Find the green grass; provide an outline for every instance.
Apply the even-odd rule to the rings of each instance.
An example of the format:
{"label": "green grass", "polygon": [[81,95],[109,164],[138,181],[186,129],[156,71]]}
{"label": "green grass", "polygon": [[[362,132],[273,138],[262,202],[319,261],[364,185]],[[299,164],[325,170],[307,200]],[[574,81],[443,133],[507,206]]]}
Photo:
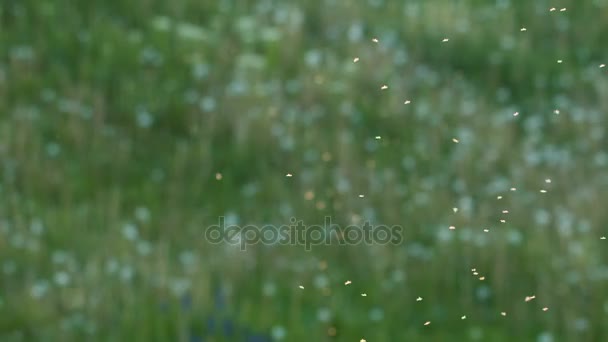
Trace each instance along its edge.
{"label": "green grass", "polygon": [[[0,1],[0,341],[191,341],[191,337],[213,335],[204,341],[239,341],[252,334],[276,335],[283,328],[286,341],[513,341],[598,341],[607,340],[608,287],[605,209],[608,159],[605,127],[608,107],[608,64],[608,2],[564,0],[558,4],[545,1],[195,1],[43,1]],[[247,250],[205,242],[204,230],[221,216],[234,217],[239,224],[289,224],[291,216],[310,224],[322,224],[326,216],[343,226],[364,221],[404,227],[404,242],[397,246],[318,246],[307,252],[303,246],[249,246]],[[209,315],[249,329],[229,337],[209,330]],[[225,287],[225,305],[218,309],[215,287]],[[192,301],[184,308],[185,293]]]}

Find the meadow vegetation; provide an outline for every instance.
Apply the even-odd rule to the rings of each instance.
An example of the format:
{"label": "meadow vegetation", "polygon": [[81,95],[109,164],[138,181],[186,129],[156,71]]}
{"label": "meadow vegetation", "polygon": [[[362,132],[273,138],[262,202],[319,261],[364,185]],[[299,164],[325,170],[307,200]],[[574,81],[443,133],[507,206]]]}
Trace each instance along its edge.
{"label": "meadow vegetation", "polygon": [[[0,1],[0,341],[463,341],[608,341],[608,211],[608,132],[608,0],[459,0],[343,0],[249,1],[245,0],[19,1]],[[404,242],[398,245],[317,246],[306,252],[302,246],[254,245],[243,252],[231,245],[207,243],[203,232],[222,215],[233,224],[288,224],[293,216],[309,224],[321,224],[327,215],[340,225],[371,223],[403,226]]]}

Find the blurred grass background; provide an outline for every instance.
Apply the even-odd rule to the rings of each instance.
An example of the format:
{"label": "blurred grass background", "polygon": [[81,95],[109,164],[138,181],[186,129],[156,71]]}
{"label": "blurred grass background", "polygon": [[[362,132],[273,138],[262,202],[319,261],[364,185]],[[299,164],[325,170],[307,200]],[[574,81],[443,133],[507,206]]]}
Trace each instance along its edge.
{"label": "blurred grass background", "polygon": [[[608,1],[350,0],[247,1],[243,0],[24,1],[2,0],[0,6],[0,341],[384,341],[608,341],[608,275],[606,243],[608,167],[606,124],[608,95]],[[302,246],[252,246],[243,252],[232,246],[207,244],[202,233],[221,216],[235,224],[287,224],[292,216],[319,225],[327,215],[340,225],[368,222],[404,226],[404,242],[397,246],[320,246],[307,253]]]}

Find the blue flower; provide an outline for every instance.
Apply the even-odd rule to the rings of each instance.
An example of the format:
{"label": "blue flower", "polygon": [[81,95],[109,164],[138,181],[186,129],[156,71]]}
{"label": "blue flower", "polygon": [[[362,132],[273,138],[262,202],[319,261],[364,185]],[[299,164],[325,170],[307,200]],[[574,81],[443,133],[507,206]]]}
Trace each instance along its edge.
{"label": "blue flower", "polygon": [[190,293],[185,293],[181,298],[181,306],[183,311],[190,311],[192,307],[192,297]]}
{"label": "blue flower", "polygon": [[256,335],[250,335],[246,336],[246,342],[272,342],[270,338],[267,336],[259,334],[254,334]]}
{"label": "blue flower", "polygon": [[230,337],[234,335],[234,324],[232,320],[230,319],[225,319],[223,323],[223,327],[224,333],[225,336]]}
{"label": "blue flower", "polygon": [[225,307],[226,305],[225,296],[221,288],[217,287],[215,291],[214,298],[215,309],[219,311],[222,311]]}
{"label": "blue flower", "polygon": [[192,342],[204,342],[204,340],[201,336],[195,335],[190,335],[189,340],[187,341]]}
{"label": "blue flower", "polygon": [[213,317],[209,317],[207,320],[207,328],[210,334],[212,334],[215,330],[215,318]]}

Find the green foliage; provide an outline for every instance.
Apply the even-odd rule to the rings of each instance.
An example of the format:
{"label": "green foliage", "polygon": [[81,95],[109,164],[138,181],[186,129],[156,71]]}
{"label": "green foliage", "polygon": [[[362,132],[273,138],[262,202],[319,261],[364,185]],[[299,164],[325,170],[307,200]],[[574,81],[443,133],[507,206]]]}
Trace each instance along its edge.
{"label": "green foliage", "polygon": [[[39,1],[0,1],[0,341],[150,341],[243,340],[257,333],[289,341],[448,341],[481,340],[606,341],[607,289],[606,195],[608,80],[607,69],[608,2],[564,0],[558,5],[545,1],[478,1],[474,0],[342,1]],[[248,246],[247,250],[206,242],[203,231],[223,216],[240,225],[289,224],[292,216],[309,224],[323,224],[325,217],[342,226],[364,222],[403,226],[405,239],[400,245],[313,246]]]}

